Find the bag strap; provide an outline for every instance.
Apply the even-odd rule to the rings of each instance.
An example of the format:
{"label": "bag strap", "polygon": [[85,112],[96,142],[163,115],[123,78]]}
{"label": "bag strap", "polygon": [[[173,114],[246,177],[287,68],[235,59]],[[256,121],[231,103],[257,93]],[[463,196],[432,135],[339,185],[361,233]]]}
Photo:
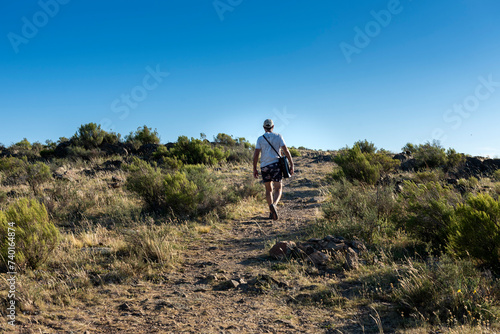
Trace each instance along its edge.
{"label": "bag strap", "polygon": [[279,153],[269,141],[265,136],[264,134],[263,137],[273,149],[276,153],[277,155],[281,157],[281,155]]}

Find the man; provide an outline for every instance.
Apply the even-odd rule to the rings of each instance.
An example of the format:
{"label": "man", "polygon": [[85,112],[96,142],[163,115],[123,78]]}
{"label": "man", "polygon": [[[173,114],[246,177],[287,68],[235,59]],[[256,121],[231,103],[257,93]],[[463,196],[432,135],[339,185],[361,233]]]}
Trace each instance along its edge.
{"label": "man", "polygon": [[266,119],[263,126],[265,131],[264,135],[258,138],[253,160],[253,173],[255,178],[258,178],[257,164],[258,162],[260,153],[262,153],[261,160],[261,170],[262,178],[264,182],[266,191],[266,199],[270,209],[270,219],[278,220],[277,206],[282,194],[282,174],[278,162],[280,156],[276,153],[281,149],[289,161],[290,173],[292,176],[294,172],[294,166],[291,155],[281,135],[273,132],[274,124],[271,119]]}

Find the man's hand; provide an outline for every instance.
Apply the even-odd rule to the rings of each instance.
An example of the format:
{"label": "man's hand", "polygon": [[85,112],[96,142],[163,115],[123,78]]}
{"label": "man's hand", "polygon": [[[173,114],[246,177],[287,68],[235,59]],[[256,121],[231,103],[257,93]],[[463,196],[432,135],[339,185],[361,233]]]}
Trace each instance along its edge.
{"label": "man's hand", "polygon": [[253,173],[254,178],[256,178],[257,179],[259,175],[257,169],[255,169],[254,168]]}
{"label": "man's hand", "polygon": [[288,167],[290,168],[289,169],[290,175],[293,175],[294,173],[294,166],[292,165]]}

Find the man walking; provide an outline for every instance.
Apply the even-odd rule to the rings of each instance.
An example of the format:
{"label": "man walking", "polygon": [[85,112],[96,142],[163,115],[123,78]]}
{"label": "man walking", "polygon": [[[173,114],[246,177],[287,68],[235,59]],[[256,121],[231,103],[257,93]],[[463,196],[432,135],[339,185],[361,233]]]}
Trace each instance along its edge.
{"label": "man walking", "polygon": [[257,164],[258,162],[260,153],[262,153],[261,160],[261,170],[262,178],[264,182],[266,191],[266,199],[269,205],[270,211],[270,218],[274,220],[278,220],[277,206],[282,194],[282,174],[278,162],[280,156],[276,153],[282,151],[288,159],[290,168],[290,174],[293,175],[294,171],[294,166],[291,155],[281,135],[273,132],[274,124],[271,119],[266,119],[263,126],[266,133],[258,138],[253,160],[253,173],[255,178],[258,178]]}

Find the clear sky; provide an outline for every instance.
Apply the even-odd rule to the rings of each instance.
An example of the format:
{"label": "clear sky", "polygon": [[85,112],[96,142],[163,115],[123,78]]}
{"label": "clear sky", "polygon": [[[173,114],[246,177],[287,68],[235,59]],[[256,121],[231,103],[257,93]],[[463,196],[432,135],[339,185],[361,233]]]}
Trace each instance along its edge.
{"label": "clear sky", "polygon": [[163,143],[176,140],[180,134],[198,138],[204,132],[208,139],[221,132],[255,141],[261,133],[264,119],[272,118],[289,146],[303,146],[316,149],[338,149],[364,139],[374,142],[377,147],[399,152],[407,142],[422,143],[438,139],[443,145],[471,155],[500,156],[500,23],[500,2],[496,0],[403,0],[365,1],[343,0],[320,1],[204,0],[127,1],[62,0],[20,1],[1,1],[0,44],[0,143],[11,145],[25,137],[31,142],[72,136],[81,124],[92,122],[125,135],[143,125],[158,129]]}

